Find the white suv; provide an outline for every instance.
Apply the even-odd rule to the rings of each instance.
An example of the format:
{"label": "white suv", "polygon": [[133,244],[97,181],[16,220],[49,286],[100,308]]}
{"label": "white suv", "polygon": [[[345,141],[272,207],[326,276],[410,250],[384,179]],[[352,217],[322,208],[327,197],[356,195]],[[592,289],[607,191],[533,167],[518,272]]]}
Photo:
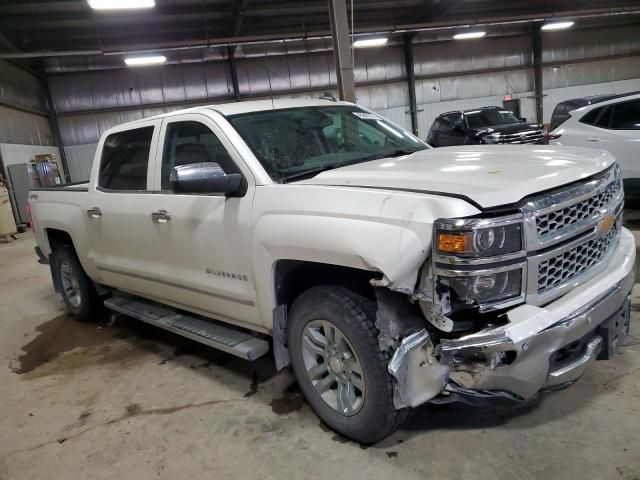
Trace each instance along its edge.
{"label": "white suv", "polygon": [[626,191],[634,196],[640,196],[640,93],[636,93],[618,96],[609,100],[590,105],[571,111],[568,119],[551,132],[549,144],[599,148],[609,151],[617,160],[621,168]]}

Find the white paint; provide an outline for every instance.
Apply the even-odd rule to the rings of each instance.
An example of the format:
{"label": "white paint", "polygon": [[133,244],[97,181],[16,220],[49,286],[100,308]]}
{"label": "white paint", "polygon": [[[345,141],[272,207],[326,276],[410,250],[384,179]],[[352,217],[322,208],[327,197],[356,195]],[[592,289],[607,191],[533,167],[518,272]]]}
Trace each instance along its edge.
{"label": "white paint", "polygon": [[[309,180],[284,184],[274,183],[223,114],[305,106],[350,105],[346,103],[317,100],[271,100],[195,108],[122,125],[104,132],[95,157],[99,159],[104,139],[111,133],[151,125],[155,127],[147,176],[148,190],[159,190],[163,137],[167,122],[179,119],[200,120],[217,134],[247,179],[247,193],[242,197],[218,197],[209,195],[147,194],[139,192],[106,193],[95,186],[100,164],[95,159],[87,192],[40,191],[32,206],[37,242],[47,255],[50,249],[45,232],[48,227],[69,231],[84,269],[93,280],[161,302],[180,304],[183,309],[270,334],[272,328],[272,312],[275,305],[274,268],[279,260],[301,260],[375,271],[377,284],[402,292],[414,292],[420,269],[430,255],[433,224],[436,219],[468,217],[481,211],[465,199],[424,191],[441,192],[466,196],[485,207],[513,203],[526,195],[558,186],[596,173],[613,163],[608,153],[590,149],[506,145],[431,149],[410,155],[379,160],[328,171]],[[245,283],[208,275],[206,268],[246,275]],[[172,214],[172,220],[162,224],[153,222],[150,213],[162,209]],[[95,207],[102,209],[102,217],[89,218],[85,212]]]}
{"label": "white paint", "polygon": [[479,145],[473,146],[447,147],[425,150],[406,156],[362,163],[324,172],[312,178],[297,183],[325,185],[360,186],[403,189],[464,195],[486,208],[514,203],[535,192],[550,189],[598,173],[613,163],[613,157],[604,151],[580,148],[555,148],[543,145]]}
{"label": "white paint", "polygon": [[591,84],[562,87],[562,88],[545,89],[543,101],[544,115],[544,119],[545,123],[549,123],[554,109],[559,102],[571,99],[594,95],[605,94],[620,94],[640,90],[640,78],[631,78],[631,79]]}
{"label": "white paint", "polygon": [[640,118],[637,119],[639,128],[633,129],[613,129],[603,128],[596,125],[591,125],[580,122],[581,118],[594,109],[608,105],[612,105],[633,100],[640,101],[640,94],[638,94],[594,104],[570,112],[571,117],[552,132],[561,136],[559,138],[550,142],[555,145],[573,146],[603,149],[611,153],[621,167],[623,178],[640,178],[640,163],[638,159],[640,148]]}

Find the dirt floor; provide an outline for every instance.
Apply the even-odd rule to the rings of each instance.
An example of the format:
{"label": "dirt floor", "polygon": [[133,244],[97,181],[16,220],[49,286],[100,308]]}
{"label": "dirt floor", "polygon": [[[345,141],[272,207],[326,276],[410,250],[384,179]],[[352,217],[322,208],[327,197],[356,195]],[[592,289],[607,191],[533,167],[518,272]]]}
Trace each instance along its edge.
{"label": "dirt floor", "polygon": [[[321,478],[326,479],[518,479],[640,479],[640,289],[636,288],[631,331],[619,356],[611,361],[597,362],[578,383],[567,389],[545,395],[530,405],[517,408],[472,408],[464,405],[428,406],[416,410],[401,430],[380,444],[366,448],[340,437],[321,424],[304,401],[289,371],[276,373],[270,356],[251,364],[131,320],[120,320],[110,325],[108,316],[86,325],[66,316],[61,299],[53,291],[47,266],[36,264],[33,237],[29,232],[10,244],[0,244],[0,358],[3,365],[0,370],[0,480],[27,479],[190,478],[277,479]],[[627,216],[631,227],[640,228],[640,214]]]}

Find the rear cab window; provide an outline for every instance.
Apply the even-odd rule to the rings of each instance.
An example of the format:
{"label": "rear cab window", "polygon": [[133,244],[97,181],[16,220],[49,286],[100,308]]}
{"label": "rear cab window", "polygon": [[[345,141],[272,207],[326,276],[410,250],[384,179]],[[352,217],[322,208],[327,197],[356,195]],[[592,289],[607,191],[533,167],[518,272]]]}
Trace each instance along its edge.
{"label": "rear cab window", "polygon": [[116,132],[107,136],[103,143],[98,180],[98,187],[109,191],[139,191],[147,189],[147,181],[152,140],[155,126],[146,126],[144,127]]}

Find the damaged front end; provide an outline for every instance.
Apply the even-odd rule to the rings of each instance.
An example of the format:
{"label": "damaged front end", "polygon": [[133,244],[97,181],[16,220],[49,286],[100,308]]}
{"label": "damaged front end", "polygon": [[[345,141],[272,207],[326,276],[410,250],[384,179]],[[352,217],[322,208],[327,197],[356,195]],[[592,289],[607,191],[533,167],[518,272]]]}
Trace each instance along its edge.
{"label": "damaged front end", "polygon": [[[594,360],[612,358],[629,329],[629,294],[634,281],[635,245],[632,235],[621,226],[621,197],[613,196],[606,207],[588,219],[575,222],[564,230],[553,231],[553,240],[539,236],[537,217],[548,214],[545,200],[532,200],[519,212],[494,218],[441,220],[434,225],[432,256],[422,267],[417,289],[410,296],[377,288],[379,341],[381,348],[394,352],[387,369],[396,381],[395,408],[413,407],[426,402],[464,401],[474,403],[496,397],[519,401],[529,400],[542,391],[560,388],[576,381]],[[616,181],[613,174],[609,186],[597,184],[594,190],[610,188]]]}

